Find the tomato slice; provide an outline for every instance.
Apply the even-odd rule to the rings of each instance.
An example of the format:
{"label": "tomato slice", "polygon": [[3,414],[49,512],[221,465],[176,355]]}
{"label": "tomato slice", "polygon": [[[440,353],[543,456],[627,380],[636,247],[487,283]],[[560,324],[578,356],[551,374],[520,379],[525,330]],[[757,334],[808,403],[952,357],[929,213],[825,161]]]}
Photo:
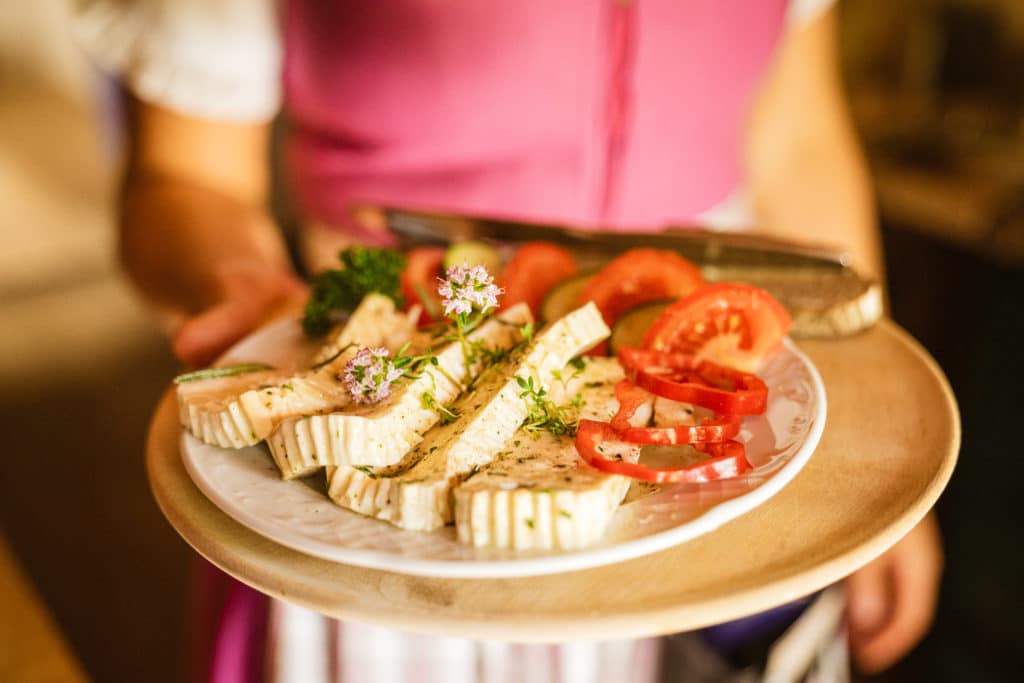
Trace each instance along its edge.
{"label": "tomato slice", "polygon": [[626,348],[619,351],[619,359],[633,379],[636,385],[658,396],[677,401],[696,404],[724,415],[760,415],[766,410],[768,389],[766,384],[754,374],[722,366],[688,354]]}
{"label": "tomato slice", "polygon": [[691,354],[721,364],[748,370],[754,369],[765,355],[779,345],[790,328],[791,318],[782,305],[764,290],[746,284],[720,283],[701,288],[667,308],[648,330],[642,342],[645,349]]}
{"label": "tomato slice", "polygon": [[[704,283],[699,268],[675,252],[645,248],[639,248],[625,252],[605,265],[588,284],[578,300],[582,304],[592,300],[597,305],[609,327],[625,312],[646,302],[683,297],[691,293]],[[607,345],[603,343],[591,352],[602,355],[607,355]]]}
{"label": "tomato slice", "polygon": [[710,455],[709,459],[690,466],[671,468],[654,468],[639,464],[607,458],[601,451],[601,443],[608,441],[624,441],[622,434],[606,423],[581,419],[575,443],[579,455],[588,465],[605,472],[627,476],[632,478],[655,483],[687,482],[698,483],[737,476],[749,470],[750,465],[745,456],[745,448],[742,443],[732,440],[714,444],[694,444],[695,449]]}
{"label": "tomato slice", "polygon": [[575,274],[577,270],[575,259],[569,251],[554,243],[538,241],[525,243],[519,247],[498,278],[497,283],[504,291],[500,306],[502,310],[521,302],[527,303],[535,317],[539,316],[540,307],[546,294],[559,282]]}
{"label": "tomato slice", "polygon": [[426,325],[441,319],[443,311],[437,289],[439,284],[437,279],[441,274],[445,251],[444,247],[415,247],[407,253],[407,265],[400,278],[400,286],[407,308],[417,303],[424,307],[419,320],[419,325]]}

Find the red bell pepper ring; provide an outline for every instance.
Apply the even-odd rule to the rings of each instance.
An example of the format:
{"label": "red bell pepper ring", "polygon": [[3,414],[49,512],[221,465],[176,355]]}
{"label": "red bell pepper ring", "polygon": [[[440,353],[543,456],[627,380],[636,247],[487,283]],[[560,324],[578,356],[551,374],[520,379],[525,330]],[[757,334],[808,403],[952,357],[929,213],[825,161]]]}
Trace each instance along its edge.
{"label": "red bell pepper ring", "polygon": [[685,445],[697,443],[717,443],[731,439],[739,433],[742,422],[742,415],[720,415],[714,420],[706,419],[699,425],[690,425],[670,427],[635,427],[629,421],[639,407],[645,403],[650,395],[647,391],[638,387],[628,379],[623,379],[615,386],[615,394],[619,404],[619,411],[611,418],[610,425],[628,442],[638,444],[661,445]]}
{"label": "red bell pepper ring", "polygon": [[658,396],[672,400],[696,404],[724,415],[757,415],[766,412],[768,387],[757,375],[729,368],[686,354],[625,348],[619,351],[619,359],[632,377],[636,385]]}
{"label": "red bell pepper ring", "polygon": [[654,468],[639,464],[606,458],[599,448],[604,441],[623,441],[621,434],[607,423],[581,419],[575,443],[579,456],[589,465],[604,472],[621,475],[657,484],[681,482],[700,483],[737,476],[749,470],[750,466],[745,456],[745,448],[742,443],[732,440],[715,444],[694,444],[695,448],[712,456],[707,460],[690,466],[673,468]]}
{"label": "red bell pepper ring", "polygon": [[625,430],[634,427],[629,421],[640,407],[645,404],[650,397],[650,393],[638,387],[628,379],[622,379],[615,385],[615,395],[619,405],[619,409],[609,422],[615,430]]}
{"label": "red bell pepper ring", "polygon": [[674,445],[711,444],[723,443],[730,440],[739,433],[742,420],[740,415],[725,415],[714,420],[706,419],[699,425],[664,427],[650,427],[646,428],[630,427],[620,431],[621,437],[625,441],[636,444],[673,446]]}

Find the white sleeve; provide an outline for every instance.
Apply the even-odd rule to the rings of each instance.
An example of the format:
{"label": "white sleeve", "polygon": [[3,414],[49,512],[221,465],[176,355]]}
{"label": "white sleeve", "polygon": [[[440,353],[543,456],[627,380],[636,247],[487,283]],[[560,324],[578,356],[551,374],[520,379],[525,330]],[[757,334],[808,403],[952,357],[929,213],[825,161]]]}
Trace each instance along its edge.
{"label": "white sleeve", "polygon": [[836,0],[790,0],[788,6],[786,19],[788,26],[799,26],[804,25],[812,21],[836,4]]}
{"label": "white sleeve", "polygon": [[276,1],[269,0],[78,0],[74,29],[77,39],[101,67],[116,74],[133,93],[141,99],[189,115],[226,120],[259,121],[271,119],[281,105],[281,45]]}

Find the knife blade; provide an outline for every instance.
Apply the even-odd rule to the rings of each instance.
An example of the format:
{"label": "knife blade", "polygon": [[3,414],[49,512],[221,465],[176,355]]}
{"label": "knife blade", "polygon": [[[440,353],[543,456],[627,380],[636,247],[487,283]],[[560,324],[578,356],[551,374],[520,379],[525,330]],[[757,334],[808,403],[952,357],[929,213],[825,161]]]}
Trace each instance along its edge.
{"label": "knife blade", "polygon": [[502,219],[428,212],[394,207],[372,208],[407,247],[423,244],[447,244],[471,239],[513,243],[544,240],[561,244],[574,252],[581,270],[595,268],[626,250],[641,247],[674,250],[697,264],[709,282],[739,281],[756,285],[772,293],[789,311],[793,318],[792,335],[797,337],[824,338],[845,336],[869,328],[884,315],[884,299],[880,283],[862,277],[850,266],[848,256],[840,250],[828,246],[797,244],[761,235],[716,232],[697,228],[670,227],[658,232],[623,232],[593,231],[567,226],[512,221]]}
{"label": "knife blade", "polygon": [[513,221],[495,218],[426,212],[393,207],[381,207],[388,227],[407,244],[450,243],[472,239],[494,240],[502,242],[551,241],[588,252],[619,253],[631,248],[644,247],[673,250],[699,265],[746,266],[842,270],[848,266],[848,258],[842,251],[829,246],[797,244],[762,235],[720,232],[696,228],[671,227],[655,232],[622,232],[598,230],[585,230],[568,226]]}

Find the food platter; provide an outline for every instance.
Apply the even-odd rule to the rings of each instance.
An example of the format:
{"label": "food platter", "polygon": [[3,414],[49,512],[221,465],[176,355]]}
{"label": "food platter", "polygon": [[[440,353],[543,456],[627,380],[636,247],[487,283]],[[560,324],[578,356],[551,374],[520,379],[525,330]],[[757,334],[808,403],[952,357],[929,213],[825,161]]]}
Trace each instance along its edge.
{"label": "food platter", "polygon": [[568,631],[580,638],[641,636],[693,628],[759,611],[808,593],[839,579],[890,547],[927,512],[949,479],[959,445],[959,424],[955,404],[944,377],[926,353],[898,327],[884,320],[869,332],[843,339],[800,342],[800,349],[820,372],[829,401],[829,424],[818,447],[790,483],[764,503],[694,539],[642,556],[584,569],[520,578],[448,578],[343,564],[297,551],[251,530],[218,508],[193,482],[180,455],[180,432],[172,393],[161,402],[152,422],[147,450],[147,465],[154,494],[168,520],[193,547],[227,572],[265,592],[337,617],[427,632],[538,641],[563,639]]}
{"label": "food platter", "polygon": [[[760,373],[771,388],[767,414],[747,419],[740,437],[747,445],[747,456],[756,469],[736,479],[700,484],[673,484],[649,495],[640,495],[620,506],[603,541],[587,549],[568,552],[510,551],[471,547],[458,542],[451,526],[432,532],[405,531],[336,506],[325,496],[322,476],[284,482],[264,447],[256,446],[239,451],[208,446],[183,430],[180,445],[185,466],[196,485],[224,512],[248,528],[280,544],[326,560],[408,574],[454,578],[506,578],[578,570],[629,559],[667,548],[709,532],[768,500],[796,475],[813,453],[823,431],[826,410],[824,389],[814,365],[789,341],[766,361]],[[225,362],[273,361],[278,365],[289,362],[287,350],[304,351],[297,322],[283,321],[250,337],[226,355]]]}

